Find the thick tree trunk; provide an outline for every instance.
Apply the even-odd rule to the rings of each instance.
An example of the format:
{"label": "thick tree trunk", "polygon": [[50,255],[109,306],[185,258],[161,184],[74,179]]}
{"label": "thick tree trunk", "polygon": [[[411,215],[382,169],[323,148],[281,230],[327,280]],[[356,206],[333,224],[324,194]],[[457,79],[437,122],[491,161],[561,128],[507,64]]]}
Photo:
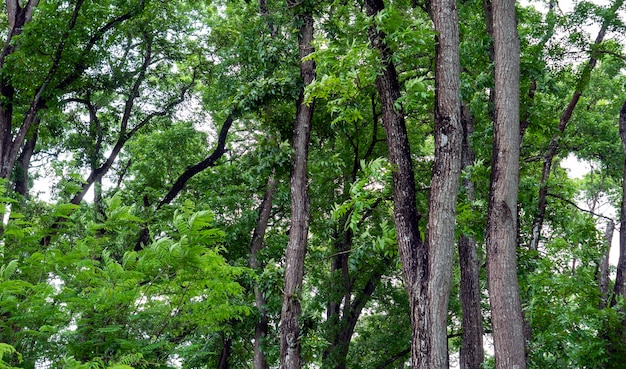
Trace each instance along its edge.
{"label": "thick tree trunk", "polygon": [[495,65],[495,114],[490,197],[488,211],[487,238],[488,276],[494,343],[495,369],[526,369],[524,329],[517,275],[516,247],[517,243],[517,199],[519,184],[519,102],[520,46],[516,27],[515,0],[494,0],[493,6],[494,57]]}
{"label": "thick tree trunk", "polygon": [[[536,250],[538,249],[547,205],[548,183],[554,158],[558,152],[560,140],[583,93],[590,81],[591,74],[597,63],[597,55],[592,52],[588,62],[585,66],[580,77],[573,95],[570,101],[561,116],[558,126],[558,132],[552,137],[547,150],[543,158],[543,168],[539,188],[537,212],[533,221],[531,237],[530,248]],[[594,44],[596,46],[600,45],[603,41],[608,28],[615,18],[617,10],[623,5],[624,0],[616,0],[611,7],[605,14],[607,15],[599,31]]]}
{"label": "thick tree trunk", "polygon": [[[372,25],[368,30],[371,47],[380,52],[383,62],[383,67],[376,78],[376,84],[382,105],[382,123],[385,129],[390,161],[394,167],[393,175],[394,221],[405,286],[408,294],[411,313],[411,326],[412,332],[411,355],[412,368],[423,369],[428,367],[429,344],[430,338],[427,330],[428,296],[428,258],[427,251],[419,233],[418,224],[420,217],[416,207],[414,175],[407,132],[403,112],[395,109],[400,93],[398,78],[392,59],[392,54],[385,42],[385,34]],[[365,0],[365,6],[368,16],[373,16],[385,9],[382,0]]]}
{"label": "thick tree trunk", "polygon": [[[266,191],[264,197],[259,209],[259,215],[256,226],[253,232],[250,249],[250,257],[249,264],[251,269],[255,270],[259,270],[262,266],[257,257],[260,250],[262,249],[265,235],[271,213],[273,199],[277,189],[277,185],[273,172],[268,179]],[[267,369],[267,362],[262,347],[263,342],[268,332],[267,302],[263,291],[258,284],[254,286],[255,304],[260,316],[255,326],[254,350],[253,359],[253,369]]]}
{"label": "thick tree trunk", "polygon": [[32,155],[34,154],[35,149],[38,138],[38,127],[40,119],[37,117],[33,127],[32,135],[27,139],[17,160],[17,175],[14,182],[14,188],[17,193],[25,197],[29,196],[28,180],[29,178],[28,174],[30,167]]}
{"label": "thick tree trunk", "polygon": [[448,307],[455,243],[455,222],[457,195],[459,189],[463,132],[461,124],[460,80],[459,34],[456,0],[432,0],[430,11],[436,34],[435,109],[434,136],[435,140],[435,155],[429,202],[427,241],[429,257],[429,279],[428,283],[430,352],[429,365],[431,369],[448,368],[448,346],[447,331]]}
{"label": "thick tree trunk", "polygon": [[[480,369],[484,360],[483,339],[484,329],[483,331],[481,304],[480,279],[480,272],[476,241],[472,236],[461,235],[458,242],[460,271],[461,275],[460,286],[460,298],[462,313],[462,341],[460,351],[460,369]],[[463,106],[462,115],[462,121],[464,130],[462,150],[462,166],[466,168],[474,164],[475,155],[470,145],[470,137],[473,132],[473,123],[467,107]],[[474,201],[474,183],[466,178],[463,183],[468,201]]]}
{"label": "thick tree trunk", "polygon": [[[304,102],[304,92],[301,92],[297,107],[297,113],[293,138],[294,151],[293,155],[290,187],[292,212],[288,246],[286,252],[286,260],[284,282],[284,288],[280,327],[281,345],[280,365],[282,369],[299,369],[301,366],[299,321],[301,313],[300,296],[304,271],[304,263],[309,226],[309,205],[307,168],[310,131],[313,112],[313,103],[307,106]],[[301,24],[298,41],[300,60],[304,58],[314,51],[312,44],[314,29],[314,22],[311,13],[304,13],[297,16]],[[311,60],[300,62],[300,68],[305,86],[309,85],[315,77],[315,63]]]}

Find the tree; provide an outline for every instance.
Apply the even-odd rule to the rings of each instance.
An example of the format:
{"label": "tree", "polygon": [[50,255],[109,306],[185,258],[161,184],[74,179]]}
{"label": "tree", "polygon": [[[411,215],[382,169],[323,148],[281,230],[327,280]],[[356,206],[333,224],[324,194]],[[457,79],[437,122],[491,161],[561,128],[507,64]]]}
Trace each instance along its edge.
{"label": "tree", "polygon": [[[611,304],[614,306],[619,299],[626,299],[626,232],[620,232],[619,255],[617,267],[617,272]],[[626,101],[620,110],[619,127],[620,135],[625,154],[626,154]],[[622,190],[623,194],[622,199],[622,203],[620,211],[620,228],[626,229],[626,202],[626,184],[622,184]],[[626,319],[622,321],[621,336],[622,340],[626,339]],[[625,159],[624,169],[624,173],[626,173],[626,161]],[[624,176],[626,179],[626,174]]]}
{"label": "tree", "polygon": [[[302,283],[304,272],[304,263],[309,227],[309,205],[307,164],[310,133],[313,112],[314,102],[307,104],[304,98],[304,91],[302,91],[298,100],[293,139],[294,152],[292,162],[291,184],[290,182],[292,214],[288,245],[286,255],[283,301],[281,316],[281,368],[288,369],[299,369],[301,365],[299,321],[301,310],[301,303]],[[304,87],[308,86],[315,77],[315,65],[313,61],[304,59],[314,51],[312,45],[314,29],[314,21],[310,10],[304,8],[298,13],[297,18],[301,24],[298,39],[298,48],[301,61],[300,66]],[[290,2],[291,6],[298,5]]]}
{"label": "tree", "polygon": [[[399,253],[402,264],[404,283],[408,293],[411,318],[412,339],[411,348],[411,363],[416,368],[428,368],[430,338],[427,330],[428,298],[428,258],[427,249],[419,234],[418,223],[421,216],[418,212],[415,197],[415,181],[409,143],[403,111],[396,103],[400,97],[400,89],[391,51],[385,42],[385,34],[373,24],[368,30],[371,46],[380,53],[382,61],[382,69],[376,78],[376,85],[382,105],[381,125],[385,128],[390,162],[395,167],[393,171],[393,195],[394,207],[393,214]],[[365,5],[368,16],[375,16],[385,9],[382,0],[366,0]]]}
{"label": "tree", "polygon": [[[465,369],[480,368],[484,360],[483,339],[484,331],[482,319],[480,275],[480,266],[476,238],[470,234],[462,234],[458,241],[458,247],[460,274],[460,292],[459,296],[462,310],[462,330],[463,334],[460,352],[460,368]],[[467,106],[462,106],[463,137],[462,154],[462,164],[465,169],[470,168],[474,163],[475,155],[471,147],[470,140],[474,127]],[[463,185],[468,201],[475,201],[474,184],[471,179],[463,179]]]}
{"label": "tree", "polygon": [[[564,110],[559,120],[558,131],[551,139],[547,150],[543,158],[543,166],[538,198],[538,208],[534,219],[530,244],[530,248],[536,250],[538,249],[547,204],[548,184],[552,163],[559,147],[559,141],[561,136],[565,130],[580,99],[590,80],[591,74],[597,63],[598,58],[592,49],[588,62],[584,66],[571,99]],[[597,47],[603,42],[608,28],[614,22],[617,12],[623,4],[624,0],[616,0],[608,10],[596,37],[594,44]]]}
{"label": "tree", "polygon": [[516,249],[517,243],[517,200],[519,175],[519,75],[520,51],[516,25],[515,2],[495,0],[493,4],[493,21],[495,80],[495,102],[494,139],[492,159],[491,187],[489,201],[487,231],[487,255],[488,277],[495,352],[495,367],[499,369],[510,368],[524,369],[526,366],[523,320],[517,277]]}
{"label": "tree", "polygon": [[449,367],[448,360],[447,315],[454,256],[455,234],[455,219],[461,167],[461,153],[463,134],[461,122],[459,40],[458,18],[456,1],[436,1],[431,2],[430,13],[433,21],[436,37],[434,139],[435,143],[434,164],[430,190],[427,237],[425,242],[428,246],[428,299],[429,309],[427,321],[430,340],[429,368],[445,368]]}
{"label": "tree", "polygon": [[[621,272],[615,277],[606,255],[614,214],[600,212],[603,204],[621,208],[624,159],[616,122],[624,102],[624,24],[621,0],[602,6],[582,1],[565,14],[553,3],[528,5],[505,3],[396,0],[334,3],[329,7],[281,0],[192,2],[184,1],[32,1],[4,2],[5,56],[0,69],[0,112],[11,121],[11,135],[0,139],[18,153],[5,183],[0,183],[0,210],[5,216],[0,243],[0,366],[92,368],[124,367],[247,368],[280,367],[282,333],[289,332],[292,365],[333,369],[376,369],[412,367],[446,367],[447,357],[459,353],[462,368],[494,367],[494,358],[482,349],[484,331],[496,337],[495,366],[526,364],[528,368],[619,367],[623,361],[624,321]],[[511,73],[502,78],[503,52],[515,46],[515,28],[519,44],[519,86]],[[571,178],[561,162],[574,155],[592,168],[583,178]],[[20,131],[38,91],[40,104],[22,141]],[[594,23],[606,32],[601,42],[594,42],[583,25]],[[536,250],[531,246],[540,213],[543,218]],[[503,303],[516,314],[503,327]],[[450,259],[454,239],[458,239],[459,263]],[[571,113],[562,132],[559,126],[565,110]],[[524,328],[519,328],[519,302],[524,310]],[[545,196],[545,211],[541,211],[537,192]],[[566,110],[575,95],[577,108]],[[502,40],[505,29],[514,41]]]}
{"label": "tree", "polygon": [[[6,1],[6,8],[8,24],[7,36],[0,58],[0,68],[8,72],[3,76],[1,92],[5,99],[1,112],[0,177],[8,179],[11,175],[18,156],[28,136],[34,142],[39,125],[37,115],[40,110],[55,103],[61,93],[79,79],[92,64],[95,52],[108,34],[126,21],[135,17],[143,11],[145,2],[124,6],[113,3],[110,11],[106,14],[101,13],[99,9],[81,1],[68,8],[56,9],[62,6],[56,3],[46,4],[34,18],[35,10],[39,5],[39,1],[27,1],[22,8],[19,1]],[[40,37],[39,31],[46,27],[52,27],[61,31],[57,33],[47,33],[45,37]],[[15,64],[16,60],[27,61],[21,65]],[[27,68],[33,68],[37,73],[29,73]],[[44,53],[34,53],[39,47]],[[29,153],[24,153],[23,159],[27,158]],[[46,67],[42,68],[33,67],[39,65]]]}

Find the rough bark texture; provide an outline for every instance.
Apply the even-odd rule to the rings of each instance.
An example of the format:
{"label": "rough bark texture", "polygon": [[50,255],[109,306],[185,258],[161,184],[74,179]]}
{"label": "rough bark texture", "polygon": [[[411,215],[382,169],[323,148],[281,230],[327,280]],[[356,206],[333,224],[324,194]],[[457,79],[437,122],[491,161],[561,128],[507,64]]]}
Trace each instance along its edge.
{"label": "rough bark texture", "polygon": [[[460,298],[462,313],[462,341],[460,349],[460,369],[480,369],[484,360],[483,339],[484,331],[482,321],[479,264],[476,241],[472,236],[461,235],[458,242],[461,278],[460,283]],[[465,168],[474,164],[475,155],[471,148],[469,139],[473,131],[473,123],[467,107],[463,106],[462,115],[463,132],[462,165]],[[474,201],[474,183],[468,179],[464,179],[463,184],[468,201]]]}
{"label": "rough bark texture", "polygon": [[[307,164],[311,122],[314,108],[313,104],[308,105],[304,104],[304,92],[301,92],[297,107],[297,112],[293,140],[294,149],[290,187],[291,195],[291,224],[286,256],[283,299],[280,326],[281,344],[280,365],[282,369],[297,369],[301,367],[299,320],[301,313],[300,296],[304,270],[304,264],[309,226],[309,206]],[[299,34],[299,54],[301,60],[314,51],[312,45],[314,28],[312,14],[304,13],[298,16],[301,26]],[[309,85],[315,77],[315,63],[311,60],[300,62],[301,73],[305,86]]]}
{"label": "rough bark texture", "polygon": [[[622,186],[623,193],[622,198],[622,203],[620,211],[620,231],[619,254],[616,277],[611,305],[615,305],[617,295],[626,298],[626,158],[624,164],[624,178]],[[620,135],[624,152],[626,155],[626,101],[625,101],[620,112],[619,123],[619,127]]]}
{"label": "rough bark texture", "polygon": [[517,202],[519,175],[519,99],[520,49],[516,26],[515,0],[494,0],[493,6],[494,57],[495,65],[495,115],[491,183],[488,213],[487,236],[488,276],[495,355],[495,369],[526,369],[525,352],[524,329],[517,276],[516,256],[517,226]]}
{"label": "rough bark texture", "polygon": [[[419,233],[418,224],[420,217],[416,207],[414,175],[407,132],[403,112],[396,110],[396,102],[401,95],[396,70],[392,61],[391,52],[384,41],[385,35],[373,24],[368,31],[371,47],[379,52],[383,61],[383,67],[376,78],[376,86],[381,99],[382,111],[382,123],[385,129],[390,161],[394,167],[393,180],[394,221],[405,286],[408,294],[411,313],[411,324],[412,332],[411,355],[412,368],[423,369],[428,368],[429,342],[430,338],[427,329],[427,321],[428,303],[427,298],[428,258],[427,251]],[[384,9],[383,0],[365,0],[365,7],[368,16],[374,16]]]}
{"label": "rough bark texture", "polygon": [[461,153],[463,134],[461,123],[459,40],[458,19],[456,0],[432,0],[430,12],[436,34],[435,106],[434,123],[435,153],[429,203],[427,241],[429,257],[429,278],[428,285],[430,345],[429,367],[433,369],[440,368],[448,368],[448,344],[447,331],[448,307],[455,243],[455,222],[457,195],[460,183]]}
{"label": "rough bark texture", "polygon": [[[259,217],[251,239],[249,264],[251,269],[255,270],[259,270],[262,266],[257,257],[258,253],[262,249],[265,235],[271,213],[273,199],[277,189],[277,185],[273,172],[268,179],[266,191],[262,202],[259,208]],[[257,283],[254,287],[255,303],[256,307],[259,312],[260,317],[255,326],[254,351],[253,354],[253,369],[267,369],[267,362],[262,347],[263,342],[268,332],[267,302],[263,291]]]}
{"label": "rough bark texture", "polygon": [[[583,93],[589,83],[591,74],[597,63],[597,55],[592,52],[588,62],[585,66],[582,72],[573,95],[570,101],[561,115],[558,126],[558,131],[552,138],[543,159],[542,175],[540,179],[537,212],[533,221],[531,237],[530,248],[536,250],[538,249],[547,205],[548,187],[548,183],[554,158],[558,152],[560,140]],[[616,0],[611,7],[606,13],[608,15],[604,19],[595,41],[594,46],[600,45],[603,41],[607,30],[615,18],[617,10],[623,5],[624,0]]]}
{"label": "rough bark texture", "polygon": [[28,178],[29,180],[28,172],[30,167],[32,155],[34,154],[38,138],[38,127],[40,119],[37,117],[35,120],[31,137],[27,139],[17,160],[17,175],[14,184],[14,188],[17,193],[25,197],[29,197]]}

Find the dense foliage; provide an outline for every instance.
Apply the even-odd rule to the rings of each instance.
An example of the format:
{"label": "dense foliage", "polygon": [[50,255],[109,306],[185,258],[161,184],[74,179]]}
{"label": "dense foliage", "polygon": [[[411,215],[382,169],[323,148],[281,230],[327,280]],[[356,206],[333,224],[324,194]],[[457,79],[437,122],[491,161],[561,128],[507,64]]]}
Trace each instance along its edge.
{"label": "dense foliage", "polygon": [[[434,156],[434,61],[436,38],[426,1],[392,0],[375,17],[367,17],[362,1],[284,1],[29,0],[7,0],[0,16],[0,34],[5,41],[0,58],[0,212],[3,216],[0,245],[0,368],[252,368],[256,340],[270,368],[278,367],[280,359],[280,323],[286,248],[291,230],[290,175],[293,160],[292,133],[301,91],[304,103],[314,107],[308,158],[310,220],[303,286],[297,297],[302,306],[300,325],[303,364],[310,368],[408,368],[411,339],[409,302],[404,288],[393,219],[392,172],[381,119],[381,101],[374,82],[383,69],[381,56],[370,43],[371,28],[385,33],[402,92],[397,109],[404,112],[413,159],[417,207],[425,227]],[[626,297],[614,290],[616,257],[606,264],[622,201],[624,151],[620,145],[618,120],[626,95],[625,9],[621,0],[600,4],[580,0],[569,11],[553,0],[517,3],[518,31],[521,43],[521,148],[518,208],[518,276],[525,323],[528,368],[620,368],[626,360]],[[456,238],[469,237],[476,241],[480,271],[480,301],[486,338],[492,333],[485,267],[485,242],[493,141],[492,42],[486,26],[482,1],[458,1],[461,59],[461,96],[464,115],[473,125],[467,136],[475,160],[463,169],[456,212]],[[299,32],[305,11],[315,19],[314,60],[317,78],[304,90],[299,68]],[[461,271],[456,257],[448,315],[449,354],[453,365],[462,342]],[[592,169],[573,179],[560,162],[577,157]],[[492,348],[485,343],[485,368],[493,367]],[[263,203],[270,205],[269,219],[261,222]],[[578,93],[571,117],[563,118]],[[546,190],[545,211],[540,202],[542,188]]]}

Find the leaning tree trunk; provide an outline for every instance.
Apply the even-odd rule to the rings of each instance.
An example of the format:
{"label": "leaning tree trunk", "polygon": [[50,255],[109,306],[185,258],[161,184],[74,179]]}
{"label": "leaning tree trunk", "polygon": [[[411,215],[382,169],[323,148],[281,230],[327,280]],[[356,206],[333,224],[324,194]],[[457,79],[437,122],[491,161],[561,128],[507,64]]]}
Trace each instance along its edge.
{"label": "leaning tree trunk", "polygon": [[[371,47],[378,51],[382,58],[383,67],[376,78],[376,86],[381,99],[382,113],[382,123],[385,129],[390,161],[394,167],[393,176],[393,197],[394,207],[393,214],[400,259],[402,263],[403,277],[409,299],[412,332],[411,355],[412,368],[421,369],[428,369],[429,341],[430,337],[427,330],[428,296],[428,257],[426,248],[419,233],[418,224],[420,216],[416,207],[414,175],[404,115],[401,108],[397,109],[396,104],[400,96],[400,89],[396,70],[392,60],[392,53],[385,42],[385,34],[373,24],[368,30]],[[385,9],[382,0],[365,0],[365,7],[368,16],[372,17]]]}
{"label": "leaning tree trunk", "polygon": [[[304,265],[309,225],[309,206],[307,164],[311,123],[314,105],[304,103],[304,90],[299,97],[293,140],[294,151],[293,155],[290,187],[291,195],[291,224],[286,255],[283,298],[280,328],[281,344],[280,363],[282,369],[297,369],[301,367],[299,320],[301,313],[300,296],[304,271]],[[297,16],[301,25],[298,40],[299,52],[301,60],[300,67],[305,86],[309,85],[315,77],[315,63],[311,60],[301,61],[314,51],[312,44],[313,38],[313,18],[310,11]]]}
{"label": "leaning tree trunk", "polygon": [[495,369],[526,369],[524,329],[517,276],[516,254],[517,238],[517,199],[519,184],[519,99],[520,51],[519,40],[516,27],[515,0],[494,0],[493,6],[494,57],[495,65],[495,112],[491,183],[488,211],[487,237],[488,277],[494,343]]}
{"label": "leaning tree trunk", "polygon": [[[460,369],[480,369],[484,360],[483,339],[484,332],[482,323],[480,277],[480,272],[476,241],[473,236],[462,234],[458,242],[460,271],[460,298],[462,313],[462,341],[460,351]],[[463,106],[462,111],[463,135],[462,158],[462,167],[466,168],[474,164],[475,156],[470,144],[470,137],[473,132],[473,122],[467,107]],[[469,179],[465,179],[463,183],[468,201],[474,201],[474,183]]]}
{"label": "leaning tree trunk", "polygon": [[430,190],[427,239],[429,258],[429,278],[428,285],[430,353],[429,360],[429,369],[447,369],[449,365],[448,360],[448,343],[447,332],[448,306],[454,256],[455,238],[455,220],[457,196],[460,180],[462,136],[460,91],[460,66],[458,16],[455,0],[432,0],[430,12],[436,34],[435,99],[434,129],[435,149],[434,165]]}

